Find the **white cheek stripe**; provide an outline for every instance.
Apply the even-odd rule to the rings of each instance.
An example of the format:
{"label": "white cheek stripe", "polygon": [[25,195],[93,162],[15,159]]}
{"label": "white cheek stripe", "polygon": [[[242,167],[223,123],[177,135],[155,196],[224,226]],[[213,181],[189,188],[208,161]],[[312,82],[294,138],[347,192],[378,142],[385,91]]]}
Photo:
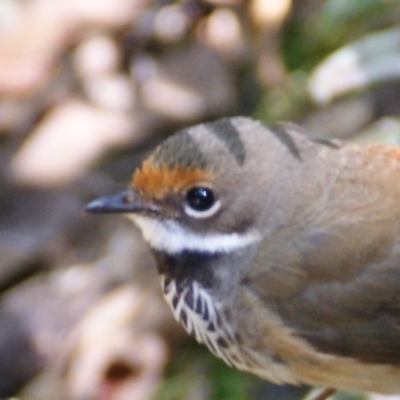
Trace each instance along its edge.
{"label": "white cheek stripe", "polygon": [[164,251],[170,254],[175,254],[184,251],[194,251],[215,253],[226,252],[230,252],[247,246],[259,241],[261,238],[259,234],[253,231],[240,234],[238,233],[225,233],[201,235],[194,232],[186,231],[178,224],[172,220],[160,220],[143,216],[131,214],[127,214],[128,218],[132,220],[141,230],[144,238],[150,245],[153,248],[159,251]]}

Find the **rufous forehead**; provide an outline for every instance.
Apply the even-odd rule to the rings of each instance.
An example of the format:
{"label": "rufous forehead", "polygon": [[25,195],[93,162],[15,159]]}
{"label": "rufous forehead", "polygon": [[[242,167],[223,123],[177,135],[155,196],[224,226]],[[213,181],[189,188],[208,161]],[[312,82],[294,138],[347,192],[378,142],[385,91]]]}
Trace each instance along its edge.
{"label": "rufous forehead", "polygon": [[143,195],[150,198],[161,198],[170,193],[175,193],[201,182],[208,182],[213,180],[214,174],[210,172],[199,168],[178,166],[170,166],[166,164],[158,164],[153,162],[152,158],[148,159],[149,160],[144,161],[141,167],[135,171],[132,182],[135,189]]}

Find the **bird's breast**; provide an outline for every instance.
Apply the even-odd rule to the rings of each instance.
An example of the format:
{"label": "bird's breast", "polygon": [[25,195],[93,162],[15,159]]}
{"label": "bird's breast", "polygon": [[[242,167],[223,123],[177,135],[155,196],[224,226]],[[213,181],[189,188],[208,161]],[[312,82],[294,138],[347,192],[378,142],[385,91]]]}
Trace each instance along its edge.
{"label": "bird's breast", "polygon": [[176,320],[181,323],[185,330],[199,342],[205,344],[213,354],[225,361],[228,365],[233,366],[241,370],[245,370],[255,372],[262,369],[262,361],[257,361],[251,349],[247,349],[238,331],[238,327],[234,319],[235,311],[230,303],[225,301],[217,295],[219,287],[213,271],[214,262],[218,262],[220,255],[216,254],[205,254],[189,253],[174,255],[170,255],[163,253],[156,253],[162,288],[164,296],[173,313]]}

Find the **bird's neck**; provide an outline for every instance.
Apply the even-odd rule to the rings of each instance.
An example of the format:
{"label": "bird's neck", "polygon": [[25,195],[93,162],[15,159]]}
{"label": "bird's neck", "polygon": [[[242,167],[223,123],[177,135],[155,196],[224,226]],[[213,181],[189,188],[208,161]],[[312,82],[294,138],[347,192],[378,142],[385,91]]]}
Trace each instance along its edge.
{"label": "bird's neck", "polygon": [[210,288],[215,286],[215,276],[213,268],[224,255],[220,253],[211,253],[195,251],[184,251],[174,254],[169,254],[166,252],[154,251],[157,263],[159,274],[167,281],[174,280],[178,286],[184,286],[195,281],[205,288]]}
{"label": "bird's neck", "polygon": [[234,296],[235,288],[242,279],[246,269],[254,256],[256,246],[250,245],[232,252],[214,252],[184,251],[172,254],[161,251],[153,251],[155,255],[158,267],[158,271],[165,283],[172,281],[176,283],[178,291],[180,287],[184,288],[185,286],[195,283],[211,293],[215,293],[216,296],[227,298]]}

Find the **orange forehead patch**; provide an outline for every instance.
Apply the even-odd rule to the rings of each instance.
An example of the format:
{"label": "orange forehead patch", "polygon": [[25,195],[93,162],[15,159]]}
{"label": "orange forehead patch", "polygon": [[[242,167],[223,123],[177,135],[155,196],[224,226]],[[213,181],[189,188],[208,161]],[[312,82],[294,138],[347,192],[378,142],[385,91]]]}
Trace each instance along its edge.
{"label": "orange forehead patch", "polygon": [[214,175],[210,172],[198,168],[184,167],[170,167],[164,164],[159,165],[153,163],[151,159],[144,161],[140,169],[136,170],[133,176],[133,186],[146,197],[155,198],[162,198],[168,193],[177,192],[185,188],[200,182],[209,181],[213,179]]}

